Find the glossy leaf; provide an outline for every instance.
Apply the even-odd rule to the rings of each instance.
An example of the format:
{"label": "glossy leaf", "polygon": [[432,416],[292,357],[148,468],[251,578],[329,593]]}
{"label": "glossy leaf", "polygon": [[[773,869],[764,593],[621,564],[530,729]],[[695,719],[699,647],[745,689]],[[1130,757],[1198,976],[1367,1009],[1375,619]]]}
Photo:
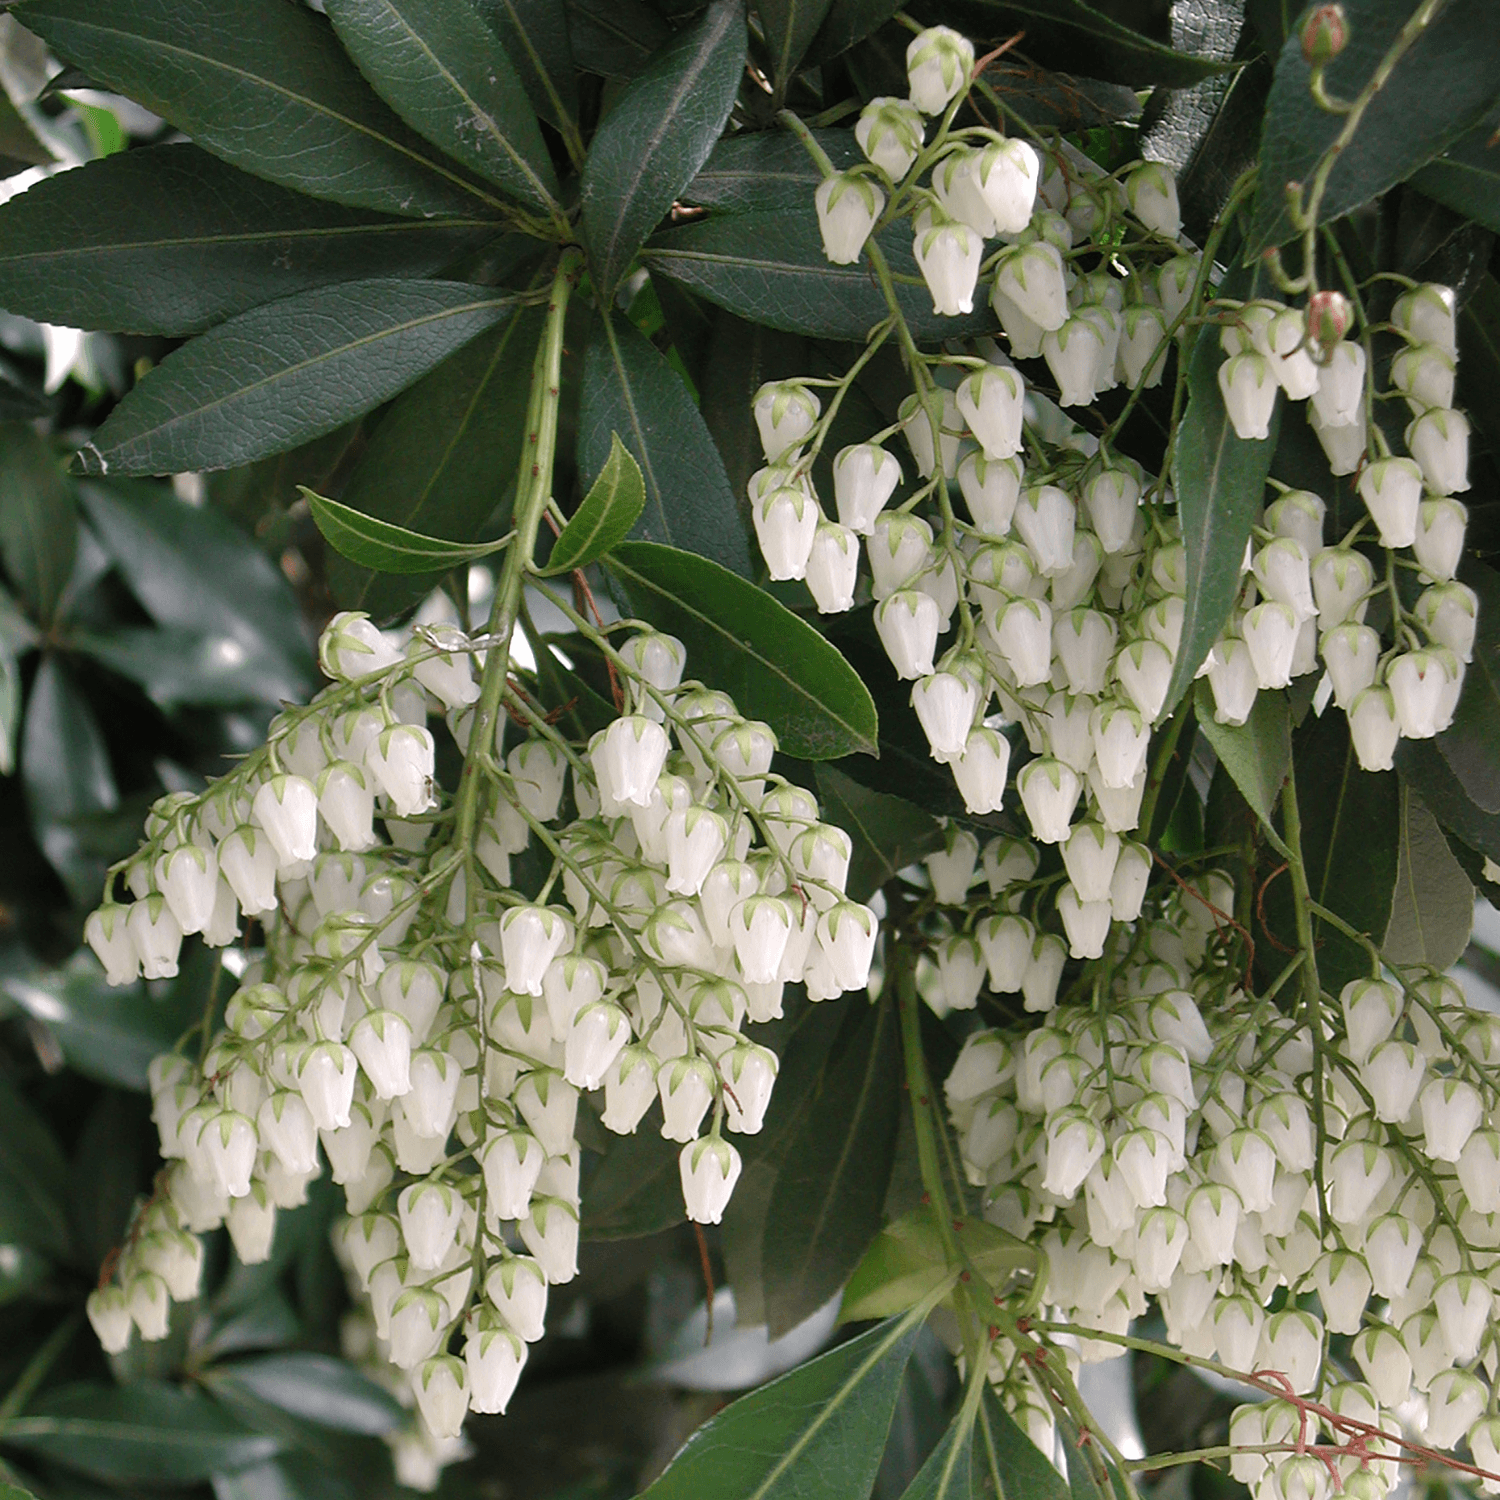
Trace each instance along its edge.
{"label": "glossy leaf", "polygon": [[50,1390],[30,1403],[26,1414],[7,1423],[3,1442],[106,1483],[184,1484],[205,1480],[216,1471],[240,1467],[272,1457],[279,1447],[276,1438],[249,1430],[204,1393],[151,1380],[140,1380],[119,1387],[84,1381]]}
{"label": "glossy leaf", "polygon": [[566,13],[571,48],[578,68],[612,80],[627,80],[636,77],[657,47],[670,36],[670,29],[660,14],[643,0],[566,0]]}
{"label": "glossy leaf", "polygon": [[298,699],[307,693],[316,677],[313,657],[292,590],[276,565],[239,530],[210,508],[192,506],[177,498],[167,486],[141,483],[109,485],[85,483],[78,488],[90,524],[139,602],[159,626],[185,631],[199,638],[198,652],[216,652],[222,668],[257,684],[257,696]]}
{"label": "glossy leaf", "polygon": [[784,97],[787,86],[831,9],[832,0],[757,0],[757,8],[770,56],[772,77],[778,97]]}
{"label": "glossy leaf", "polygon": [[315,1353],[297,1351],[265,1355],[216,1370],[212,1378],[215,1386],[233,1387],[310,1423],[356,1433],[378,1435],[391,1431],[404,1422],[403,1409],[392,1395],[343,1360]]}
{"label": "glossy leaf", "polygon": [[244,172],[188,142],[120,152],[42,181],[0,208],[0,304],[15,313],[66,326],[169,336],[187,335],[258,305],[317,285],[369,277],[429,274],[495,232],[494,224],[470,213],[420,221],[341,206],[293,192]]}
{"label": "glossy leaf", "polygon": [[575,69],[568,34],[566,8],[555,0],[476,0],[476,8],[496,33],[537,114],[566,134],[576,137],[578,105]]}
{"label": "glossy leaf", "polygon": [[15,658],[4,645],[0,645],[0,776],[10,776],[16,767],[17,733],[21,719],[22,687],[19,668]]}
{"label": "glossy leaf", "polygon": [[509,312],[513,298],[464,283],[380,279],[310,290],[243,313],[175,350],[122,400],[77,458],[84,473],[153,474],[233,467],[302,443],[389,399]]}
{"label": "glossy leaf", "polygon": [[770,722],[785,753],[809,760],[829,759],[858,751],[873,752],[878,728],[874,707],[864,684],[829,642],[769,595],[705,558],[653,543],[628,541],[615,549],[609,563],[642,615],[690,644],[692,673],[730,693],[742,713]]}
{"label": "glossy leaf", "polygon": [[835,765],[818,765],[816,772],[818,794],[828,820],[843,828],[851,837],[853,848],[846,888],[852,900],[866,900],[900,870],[943,846],[943,829],[938,820],[921,807],[900,797],[871,789],[852,779]]}
{"label": "glossy leaf", "polygon": [[707,1495],[732,1495],[737,1500],[852,1500],[870,1494],[902,1380],[920,1325],[883,1324],[734,1402],[695,1433],[657,1481],[643,1492],[642,1500],[700,1500]]}
{"label": "glossy leaf", "polygon": [[1291,723],[1287,699],[1282,693],[1268,692],[1258,694],[1247,721],[1241,726],[1224,725],[1215,721],[1212,694],[1206,682],[1198,683],[1195,694],[1197,723],[1218,759],[1262,822],[1270,825],[1291,760]]}
{"label": "glossy leaf", "polygon": [[554,574],[585,566],[605,555],[629,534],[644,509],[646,496],[641,469],[617,435],[612,432],[610,453],[576,513],[571,517],[555,541],[545,570]]}
{"label": "glossy leaf", "polygon": [[1500,814],[1487,812],[1473,801],[1433,741],[1402,741],[1395,760],[1402,779],[1417,790],[1425,804],[1442,826],[1464,844],[1481,855],[1500,863]]}
{"label": "glossy leaf", "polygon": [[1460,699],[1452,724],[1434,742],[1469,797],[1486,813],[1500,813],[1500,573],[1476,560],[1465,561],[1460,578],[1474,589],[1479,602],[1474,659],[1465,672]]}
{"label": "glossy leaf", "polygon": [[[682,192],[682,201],[729,212],[806,209],[821,178],[820,170],[798,138],[785,130],[742,131],[720,139],[697,175]],[[851,129],[819,129],[811,132],[837,169],[848,168],[864,159]]]}
{"label": "glossy leaf", "polygon": [[1026,50],[1035,55],[1043,46],[1066,57],[1069,66],[1096,78],[1137,86],[1152,83],[1185,88],[1225,70],[1225,65],[1171,48],[1146,36],[1084,0],[974,0],[970,8],[976,29],[1001,39],[1020,29],[1027,33]]}
{"label": "glossy leaf", "polygon": [[208,7],[186,0],[142,0],[102,7],[90,0],[29,0],[17,18],[47,41],[59,55],[83,67],[96,84],[122,92],[167,120],[214,154],[271,181],[323,198],[414,218],[469,212],[483,196],[406,127],[369,88],[322,18],[284,0],[222,0]]}
{"label": "glossy leaf", "polygon": [[61,463],[48,442],[30,426],[10,422],[0,427],[0,555],[5,571],[31,612],[44,624],[50,623],[72,571],[77,545],[77,519],[75,503]]}
{"label": "glossy leaf", "polygon": [[[496,534],[485,527],[499,510],[516,474],[524,435],[528,386],[514,371],[529,367],[543,318],[540,309],[524,310],[480,335],[397,398],[376,427],[339,498],[359,512],[429,534],[474,541]],[[376,574],[336,556],[329,558],[329,579],[339,603],[387,618],[410,606],[436,586],[438,574],[409,577]]]}
{"label": "glossy leaf", "polygon": [[465,0],[327,0],[327,13],[347,51],[375,89],[408,124],[450,156],[537,209],[549,210],[556,195],[556,178],[531,105],[497,35]]}
{"label": "glossy leaf", "polygon": [[982,1470],[975,1462],[974,1427],[962,1411],[955,1416],[940,1440],[903,1493],[902,1500],[979,1500],[984,1493]]}
{"label": "glossy leaf", "polygon": [[[1341,153],[1331,171],[1320,208],[1320,222],[1336,219],[1400,182],[1459,140],[1488,110],[1500,92],[1500,36],[1489,0],[1448,0],[1398,63],[1361,118],[1351,147]],[[1309,67],[1295,33],[1282,46],[1266,111],[1254,221],[1246,253],[1249,258],[1292,237],[1295,231],[1287,209],[1286,187],[1289,182],[1310,183],[1318,160],[1344,127],[1345,117],[1322,110],[1309,92]],[[1333,96],[1352,100],[1371,77],[1413,11],[1407,0],[1353,0],[1348,4],[1349,44],[1327,68],[1324,83]]]}
{"label": "glossy leaf", "polygon": [[646,504],[635,530],[636,537],[668,544],[707,557],[738,574],[750,577],[752,568],[746,531],[720,457],[699,411],[678,374],[643,334],[621,318],[595,323],[585,356],[577,454],[579,467],[585,477],[598,475],[607,460],[617,433],[640,467],[645,485]]}
{"label": "glossy leaf", "polygon": [[86,818],[113,810],[119,797],[99,721],[68,671],[54,655],[46,656],[33,681],[25,715],[21,742],[20,771],[34,837],[77,905],[85,908],[96,902],[107,862],[89,850],[79,825]]}
{"label": "glossy leaf", "polygon": [[1410,785],[1403,781],[1401,789],[1399,863],[1390,918],[1381,947],[1386,958],[1394,964],[1424,964],[1445,971],[1462,956],[1471,935],[1474,912],[1474,887],[1453,855],[1436,820]]}
{"label": "glossy leaf", "polygon": [[[938,1288],[949,1273],[945,1243],[931,1207],[923,1205],[885,1227],[871,1243],[846,1284],[839,1320],[846,1322],[888,1316],[908,1310]],[[1039,1251],[983,1219],[970,1217],[953,1226],[953,1230],[975,1268],[996,1287],[1002,1287],[1017,1271],[1035,1271],[1039,1264]]]}
{"label": "glossy leaf", "polygon": [[605,1241],[655,1234],[685,1222],[679,1162],[680,1146],[661,1138],[659,1115],[654,1109],[633,1135],[611,1137],[602,1159],[585,1178],[583,1192],[589,1208],[579,1223],[584,1240]]}
{"label": "glossy leaf", "polygon": [[327,541],[343,556],[361,566],[392,574],[423,574],[448,570],[491,554],[504,545],[500,542],[462,544],[429,537],[367,515],[303,488],[317,526]]}
{"label": "glossy leaf", "polygon": [[183,705],[230,707],[254,703],[277,704],[282,699],[286,678],[280,663],[267,653],[245,656],[232,638],[181,627],[119,627],[99,632],[69,631],[62,641],[68,650],[82,653],[117,674],[139,684],[151,700],[168,712]]}
{"label": "glossy leaf", "polygon": [[1500,232],[1500,143],[1496,143],[1494,122],[1485,120],[1460,138],[1440,156],[1431,161],[1411,178],[1412,186],[1457,212],[1496,232]]}
{"label": "glossy leaf", "polygon": [[800,1119],[770,1197],[761,1254],[766,1319],[772,1339],[798,1325],[839,1291],[879,1228],[893,1161],[902,1096],[900,1052],[894,1003],[888,1000],[854,1012],[830,1059],[827,1082]]}
{"label": "glossy leaf", "polygon": [[1023,1497],[1027,1500],[1067,1500],[1068,1487],[1058,1472],[996,1398],[992,1388],[986,1387],[976,1419],[975,1445],[977,1465],[1000,1477],[1003,1495]]}
{"label": "glossy leaf", "polygon": [[[834,265],[824,256],[812,195],[813,179],[803,203],[782,208],[719,214],[661,232],[646,247],[645,258],[653,273],[671,277],[713,302],[749,320],[812,337],[863,342],[872,327],[887,315],[885,302],[866,264]],[[922,341],[993,332],[999,326],[982,294],[976,294],[974,313],[950,317],[934,314],[931,295],[921,282],[905,227],[894,227],[882,233],[880,241],[895,275],[917,278],[917,283],[897,282],[896,296],[915,337]]]}
{"label": "glossy leaf", "polygon": [[1189,401],[1177,436],[1172,469],[1173,486],[1178,497],[1186,559],[1186,595],[1183,630],[1167,698],[1169,708],[1182,697],[1230,614],[1239,584],[1240,567],[1253,522],[1259,514],[1266,481],[1276,449],[1284,401],[1279,394],[1267,440],[1240,439],[1228,420],[1216,375],[1223,358],[1216,329],[1202,330],[1194,345],[1188,372]]}
{"label": "glossy leaf", "polygon": [[742,0],[714,0],[699,22],[669,40],[624,91],[596,132],[582,176],[581,204],[591,272],[602,299],[609,300],[644,241],[706,160],[728,118],[744,67],[746,38]]}
{"label": "glossy leaf", "polygon": [[898,0],[832,0],[822,24],[808,50],[807,62],[818,63],[839,55],[880,27],[901,8]]}
{"label": "glossy leaf", "polygon": [[[111,988],[93,954],[81,948],[62,966],[6,978],[3,991],[54,1039],[70,1067],[95,1081],[142,1092],[147,1089],[147,1070],[152,1058],[173,1047],[189,1025],[201,1019],[213,965],[193,956],[201,951],[190,946],[184,950],[180,975],[165,996],[149,996],[143,983]],[[98,899],[97,886],[89,895],[89,905]]]}
{"label": "glossy leaf", "polygon": [[62,1195],[67,1173],[63,1153],[49,1128],[8,1080],[0,1080],[0,1243],[16,1243],[58,1258],[68,1253],[70,1234],[67,1207]]}

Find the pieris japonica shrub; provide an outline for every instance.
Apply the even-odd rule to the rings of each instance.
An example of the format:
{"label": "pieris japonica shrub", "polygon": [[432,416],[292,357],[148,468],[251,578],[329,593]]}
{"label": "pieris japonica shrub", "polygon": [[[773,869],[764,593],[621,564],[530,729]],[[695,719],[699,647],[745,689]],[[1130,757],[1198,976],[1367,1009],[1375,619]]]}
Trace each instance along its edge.
{"label": "pieris japonica shrub", "polygon": [[[401,1482],[431,1488],[587,1319],[590,1240],[684,1225],[709,1345],[685,1362],[653,1281],[643,1345],[686,1382],[750,1385],[834,1340],[833,1321],[877,1324],[716,1415],[648,1493],[870,1495],[919,1330],[952,1384],[940,1422],[913,1444],[907,1493],[1153,1494],[1166,1468],[1211,1463],[1259,1500],[1379,1500],[1417,1463],[1500,1494],[1500,1004],[1456,974],[1480,895],[1500,894],[1493,568],[1495,309],[1488,19],[1479,0],[1316,6],[1300,21],[1231,5],[1222,56],[1175,50],[1079,6],[1009,30],[1009,6],[645,6],[610,30],[583,7],[420,5],[233,0],[213,27],[174,0],[105,41],[69,0],[27,0],[15,11],[66,62],[189,136],[44,180],[0,209],[0,303],[43,320],[182,338],[79,444],[74,466],[92,477],[229,469],[205,504],[252,510],[314,614],[322,676],[201,778],[164,767],[142,831],[78,926],[109,986],[156,995],[206,952],[221,990],[147,1076],[162,1165],[87,1297],[87,1317],[117,1371],[182,1337],[222,1259],[263,1267],[326,1193],[347,1302],[342,1353],[409,1411],[383,1431]],[[134,245],[189,181],[216,278],[176,258],[144,290],[105,263],[91,292],[44,265],[73,242]],[[1175,1409],[1101,1421],[1085,1396],[1126,1351],[1154,1379],[1204,1380],[1191,1431]],[[309,113],[270,128],[252,87],[210,107],[161,59],[181,46]],[[723,1319],[764,1326],[715,1374]],[[302,255],[326,230],[340,267]]]}

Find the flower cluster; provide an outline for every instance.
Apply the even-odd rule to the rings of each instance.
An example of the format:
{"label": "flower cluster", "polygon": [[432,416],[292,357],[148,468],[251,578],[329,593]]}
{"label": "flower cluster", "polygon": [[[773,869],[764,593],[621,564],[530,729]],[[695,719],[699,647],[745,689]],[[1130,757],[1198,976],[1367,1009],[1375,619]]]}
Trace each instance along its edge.
{"label": "flower cluster", "polygon": [[[1493,1472],[1500,1452],[1500,1424],[1489,1415],[1500,1350],[1492,1322],[1500,1266],[1500,1019],[1469,1007],[1451,980],[1371,978],[1346,985],[1326,1036],[1243,993],[1215,957],[1212,877],[1204,902],[1182,892],[1152,899],[1092,997],[1057,1004],[1034,1029],[982,1029],[970,1035],[945,1085],[968,1179],[981,1188],[990,1220],[1038,1244],[1047,1256],[1046,1303],[1078,1333],[1077,1358],[1087,1362],[1119,1351],[1096,1333],[1124,1335],[1155,1298],[1171,1345],[1240,1372],[1275,1371],[1289,1398],[1312,1397],[1342,1418],[1397,1435],[1414,1412],[1422,1441],[1439,1450],[1467,1441],[1477,1463]],[[1322,1460],[1304,1454],[1303,1413],[1292,1398],[1239,1407],[1229,1430],[1235,1448],[1283,1447],[1283,1451],[1238,1453],[1233,1471],[1259,1497],[1324,1496],[1330,1479]],[[1336,1459],[1345,1489],[1374,1497],[1395,1481],[1397,1447],[1377,1438]],[[1021,1363],[1002,1357],[994,1376],[1042,1446],[1051,1452],[1050,1414]],[[993,989],[1024,985],[996,931],[980,924]]]}
{"label": "flower cluster", "polygon": [[[320,657],[335,685],[272,724],[267,746],[201,795],[165,797],[152,811],[142,849],[116,873],[135,899],[105,904],[89,918],[86,935],[114,983],[171,976],[185,934],[222,947],[251,919],[264,937],[199,1058],[172,1053],[151,1066],[153,1112],[169,1168],[89,1311],[106,1348],[166,1334],[169,1301],[195,1295],[202,1258],[197,1234],[225,1223],[242,1262],[269,1255],[278,1210],[299,1204],[325,1161],[348,1206],[335,1247],[371,1314],[381,1353],[406,1374],[431,1439],[456,1435],[466,1410],[503,1411],[544,1320],[548,1288],[575,1275],[580,1211],[579,1102],[595,1094],[605,1128],[630,1134],[659,1101],[664,1138],[681,1143],[681,1184],[690,1217],[717,1223],[740,1173],[740,1155],[723,1133],[759,1131],[778,1064],[742,1027],[780,1015],[784,985],[800,982],[817,1001],[866,987],[878,927],[873,911],[844,897],[850,838],[820,820],[816,798],[770,772],[777,739],[767,725],[743,718],[726,695],[681,680],[687,652],[676,638],[646,631],[609,649],[623,685],[623,711],[584,747],[571,745],[512,681],[502,691],[518,742],[473,743],[482,690],[472,666],[490,644],[447,628],[419,631],[403,655],[361,616],[341,615],[326,630]],[[430,716],[440,714],[465,757],[464,779],[452,799],[436,785]],[[530,860],[541,886],[520,891],[518,859]]]}

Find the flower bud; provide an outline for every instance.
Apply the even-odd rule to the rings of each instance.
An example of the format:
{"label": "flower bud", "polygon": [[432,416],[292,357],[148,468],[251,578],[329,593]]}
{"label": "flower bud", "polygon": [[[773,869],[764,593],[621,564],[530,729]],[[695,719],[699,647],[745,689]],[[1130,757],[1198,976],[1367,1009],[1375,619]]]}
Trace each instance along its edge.
{"label": "flower bud", "polygon": [[1330,352],[1344,340],[1353,325],[1353,308],[1348,298],[1338,290],[1320,290],[1309,297],[1305,314],[1308,337],[1326,353]]}
{"label": "flower bud", "polygon": [[813,194],[826,258],[833,264],[851,264],[858,261],[870,232],[885,206],[887,196],[869,176],[852,172],[845,172],[823,179]]}
{"label": "flower bud", "polygon": [[1349,39],[1349,26],[1343,5],[1336,3],[1325,3],[1316,6],[1308,12],[1302,23],[1299,39],[1304,59],[1315,68],[1324,66],[1343,51]]}

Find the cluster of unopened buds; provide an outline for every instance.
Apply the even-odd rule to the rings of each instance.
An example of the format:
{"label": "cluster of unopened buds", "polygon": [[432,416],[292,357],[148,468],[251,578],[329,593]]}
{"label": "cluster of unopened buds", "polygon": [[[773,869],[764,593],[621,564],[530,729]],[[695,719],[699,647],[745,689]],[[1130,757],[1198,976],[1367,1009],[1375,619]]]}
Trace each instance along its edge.
{"label": "cluster of unopened buds", "polygon": [[[801,983],[815,1001],[866,988],[878,929],[874,913],[843,894],[852,845],[844,831],[821,822],[814,795],[769,773],[777,739],[767,725],[741,717],[728,696],[682,680],[687,652],[675,637],[642,631],[613,648],[624,710],[585,747],[571,745],[513,680],[503,705],[522,733],[507,750],[501,713],[491,749],[471,743],[486,643],[450,628],[418,630],[403,654],[360,615],[339,615],[324,632],[320,658],[334,686],[273,723],[267,746],[198,796],[171,795],[153,808],[142,849],[119,870],[85,934],[115,984],[172,976],[185,934],[223,947],[252,919],[262,935],[202,1055],[163,1055],[150,1068],[153,1110],[168,1166],[88,1310],[107,1349],[166,1335],[170,1300],[195,1296],[202,1258],[198,1235],[224,1223],[243,1263],[269,1256],[278,1210],[298,1205],[325,1162],[347,1200],[335,1247],[371,1317],[379,1355],[404,1373],[431,1441],[454,1438],[467,1410],[503,1411],[543,1322],[549,1289],[575,1275],[580,1216],[578,1110],[586,1100],[609,1130],[630,1134],[659,1101],[663,1136],[682,1145],[679,1174],[690,1218],[717,1223],[742,1167],[729,1133],[760,1130],[778,1061],[742,1029],[781,1015],[783,986]],[[436,786],[430,717],[441,714],[467,765],[456,797]],[[493,792],[465,804],[469,776]],[[119,879],[134,900],[112,899]]]}
{"label": "cluster of unopened buds", "polygon": [[[1323,1496],[1335,1487],[1325,1462],[1298,1450],[1316,1440],[1295,1397],[1315,1399],[1338,1416],[1390,1435],[1355,1445],[1332,1465],[1346,1493],[1375,1497],[1396,1481],[1407,1425],[1435,1451],[1466,1443],[1477,1467],[1500,1473],[1500,1430],[1491,1399],[1500,1356],[1492,1315],[1500,1288],[1500,1018],[1469,1007],[1454,983],[1441,977],[1353,980],[1330,1009],[1331,1033],[1319,1039],[1268,1001],[1250,1000],[1224,966],[1214,908],[1229,898],[1222,875],[1208,873],[1192,894],[1154,897],[1101,979],[1111,1002],[1063,1001],[1034,1029],[983,1029],[970,1035],[945,1087],[968,1179],[981,1189],[990,1220],[1040,1246],[1048,1260],[1045,1296],[1055,1320],[1075,1330],[1067,1356],[1087,1362],[1119,1352],[1106,1335],[1124,1335],[1155,1299],[1170,1345],[1243,1374],[1274,1372],[1287,1397],[1241,1406],[1233,1415],[1228,1439],[1238,1452],[1232,1470],[1262,1500]],[[1002,1354],[994,1375],[1042,1448],[1052,1452],[1051,1413],[1021,1362]],[[992,952],[991,987],[1015,990],[1019,981]]]}

